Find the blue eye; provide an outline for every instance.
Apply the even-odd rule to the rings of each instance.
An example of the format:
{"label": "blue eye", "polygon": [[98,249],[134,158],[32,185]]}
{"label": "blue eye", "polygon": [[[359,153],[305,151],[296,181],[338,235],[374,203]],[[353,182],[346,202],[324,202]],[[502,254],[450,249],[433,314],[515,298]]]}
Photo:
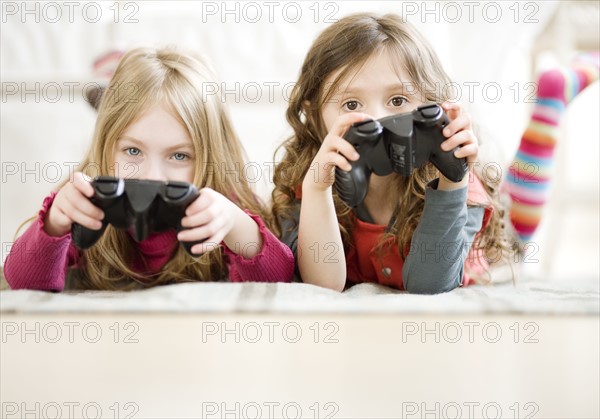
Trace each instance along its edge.
{"label": "blue eye", "polygon": [[182,153],[176,153],[172,155],[175,160],[181,161],[185,160],[189,157],[186,154]]}
{"label": "blue eye", "polygon": [[125,151],[128,155],[133,156],[139,156],[141,152],[140,150],[134,147],[130,147],[130,148],[125,149]]}

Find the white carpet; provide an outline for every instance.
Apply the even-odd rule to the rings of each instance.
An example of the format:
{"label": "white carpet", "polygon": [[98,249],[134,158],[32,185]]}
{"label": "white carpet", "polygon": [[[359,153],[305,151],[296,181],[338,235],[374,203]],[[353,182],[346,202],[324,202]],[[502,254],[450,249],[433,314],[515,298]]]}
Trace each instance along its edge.
{"label": "white carpet", "polygon": [[448,293],[435,295],[414,295],[373,284],[360,284],[340,293],[303,283],[188,283],[158,287],[142,291],[126,292],[103,291],[70,293],[53,293],[25,290],[7,290],[0,292],[0,311],[4,313],[77,312],[128,312],[199,313],[204,312],[221,313],[225,312],[316,313],[370,313],[457,314],[480,313],[507,314],[599,314],[600,309],[599,282],[597,278],[571,280],[521,280],[515,285],[508,283],[493,286],[479,285],[456,289]]}

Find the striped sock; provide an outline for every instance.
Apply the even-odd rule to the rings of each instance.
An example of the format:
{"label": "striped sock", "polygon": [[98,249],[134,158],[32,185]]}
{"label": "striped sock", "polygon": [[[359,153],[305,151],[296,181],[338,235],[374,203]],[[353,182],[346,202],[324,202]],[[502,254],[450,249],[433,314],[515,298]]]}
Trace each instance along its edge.
{"label": "striped sock", "polygon": [[599,77],[599,66],[600,54],[595,52],[578,56],[568,68],[553,69],[540,74],[537,89],[537,99],[530,122],[522,136],[519,148],[509,170],[506,186],[511,197],[510,219],[522,243],[529,242],[540,221],[544,204],[547,199],[550,182],[550,176],[561,117],[570,101]]}

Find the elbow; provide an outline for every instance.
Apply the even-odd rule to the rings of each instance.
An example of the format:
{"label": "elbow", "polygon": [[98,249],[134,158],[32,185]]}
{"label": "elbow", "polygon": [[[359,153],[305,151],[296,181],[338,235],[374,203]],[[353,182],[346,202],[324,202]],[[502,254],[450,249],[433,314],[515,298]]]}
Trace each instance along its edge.
{"label": "elbow", "polygon": [[64,280],[62,283],[56,282],[55,278],[45,273],[36,274],[36,272],[24,271],[22,265],[15,264],[9,260],[10,255],[6,260],[3,271],[5,281],[11,290],[31,290],[57,292],[62,292],[64,289]]}
{"label": "elbow", "polygon": [[444,275],[423,275],[417,276],[409,272],[405,277],[405,290],[412,294],[421,294],[426,295],[439,294],[451,291],[460,286],[462,275],[457,277],[453,276],[449,277]]}
{"label": "elbow", "polygon": [[324,288],[339,292],[341,293],[344,289],[345,285],[345,273],[342,275],[304,275],[303,276],[301,272],[301,278],[303,283],[319,286]]}
{"label": "elbow", "polygon": [[309,284],[318,286],[335,291],[340,292],[340,293],[344,290],[345,284],[345,280],[340,280],[337,278],[325,278],[321,277],[321,278],[311,280],[307,280],[303,279],[303,282]]}
{"label": "elbow", "polygon": [[432,295],[437,294],[448,292],[457,287],[433,286],[429,284],[425,285],[419,284],[415,281],[416,286],[406,286],[406,291],[412,294]]}
{"label": "elbow", "polygon": [[16,289],[21,288],[23,287],[19,287],[18,281],[15,281],[14,278],[12,271],[12,266],[10,254],[9,254],[6,259],[3,268],[3,276],[4,280],[11,290],[12,289]]}
{"label": "elbow", "polygon": [[344,289],[346,281],[346,268],[345,263],[327,266],[320,266],[309,261],[309,263],[305,260],[300,259],[298,265],[298,270],[302,282],[313,285],[315,285],[335,291],[342,292]]}
{"label": "elbow", "polygon": [[312,285],[316,285],[326,289],[334,291],[338,293],[342,293],[344,289],[344,286],[339,286],[335,284],[329,284],[325,283],[323,284],[314,284]]}
{"label": "elbow", "polygon": [[341,293],[344,289],[345,285],[345,281],[332,281],[332,282],[321,285],[325,288]]}

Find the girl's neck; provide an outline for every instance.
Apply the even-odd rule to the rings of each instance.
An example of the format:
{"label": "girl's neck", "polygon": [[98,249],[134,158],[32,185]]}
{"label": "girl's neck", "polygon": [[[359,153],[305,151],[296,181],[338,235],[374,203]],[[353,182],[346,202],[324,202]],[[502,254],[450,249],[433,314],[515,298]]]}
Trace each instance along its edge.
{"label": "girl's neck", "polygon": [[364,204],[376,225],[386,225],[388,224],[396,206],[397,198],[400,191],[390,191],[390,187],[394,178],[393,174],[385,176],[378,176],[374,174],[371,174],[369,185],[368,193],[365,199]]}

